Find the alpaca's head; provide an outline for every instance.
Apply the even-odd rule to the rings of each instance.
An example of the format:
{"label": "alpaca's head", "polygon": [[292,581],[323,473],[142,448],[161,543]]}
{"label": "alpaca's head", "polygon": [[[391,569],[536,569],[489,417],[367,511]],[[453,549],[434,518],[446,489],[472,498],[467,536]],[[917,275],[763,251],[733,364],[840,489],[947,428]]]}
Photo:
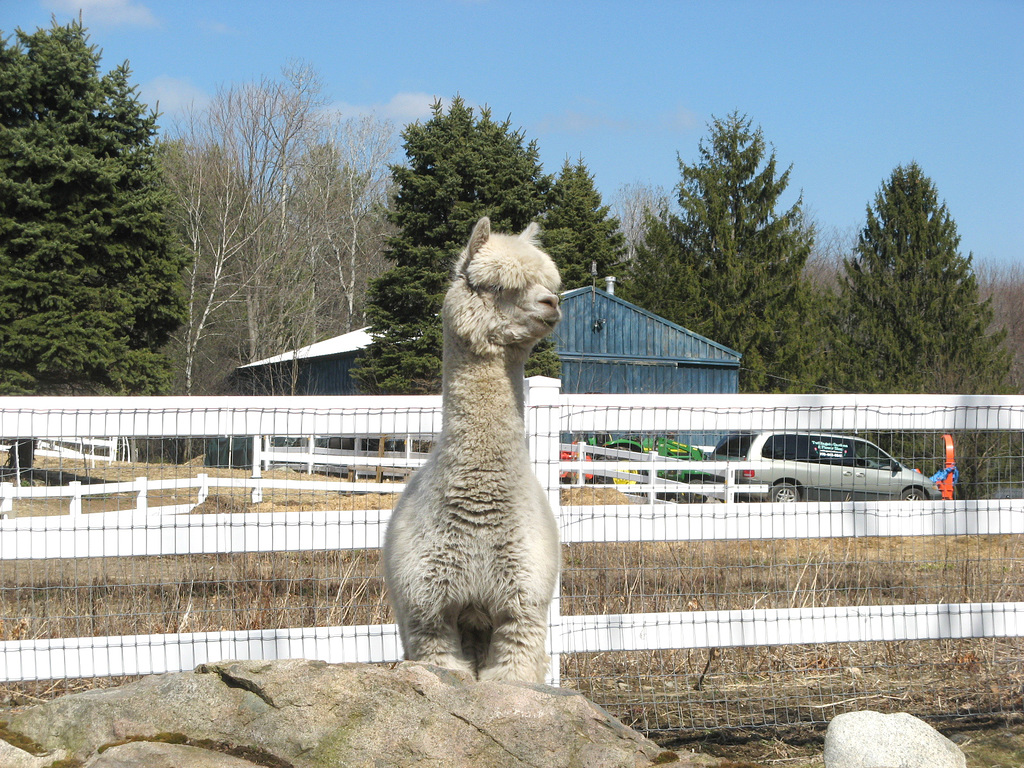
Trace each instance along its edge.
{"label": "alpaca's head", "polygon": [[539,227],[533,222],[518,236],[491,233],[489,218],[483,217],[475,225],[468,244],[456,262],[452,284],[445,298],[443,312],[447,332],[456,334],[476,355],[494,355],[509,347],[528,350],[551,331],[560,318],[558,292],[561,282],[557,268],[549,256],[539,248],[536,239]]}

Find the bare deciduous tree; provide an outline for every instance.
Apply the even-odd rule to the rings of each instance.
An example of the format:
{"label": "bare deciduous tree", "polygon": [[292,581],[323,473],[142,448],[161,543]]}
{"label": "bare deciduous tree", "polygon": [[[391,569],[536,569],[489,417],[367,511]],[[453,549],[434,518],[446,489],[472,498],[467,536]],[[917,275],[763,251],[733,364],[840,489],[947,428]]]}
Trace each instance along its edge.
{"label": "bare deciduous tree", "polygon": [[[319,79],[308,67],[294,65],[285,69],[281,80],[266,79],[220,90],[207,107],[192,112],[180,123],[165,152],[167,174],[176,198],[175,213],[183,242],[193,258],[186,280],[190,317],[178,335],[182,390],[191,394],[209,390],[236,366],[310,344],[322,337],[352,329],[359,320],[366,277],[382,269],[389,181],[388,164],[397,142],[393,125],[370,118],[344,120],[324,107]],[[275,391],[294,391],[294,374],[289,383]],[[217,372],[200,374],[200,366],[210,366]],[[228,339],[235,349],[225,357]]]}
{"label": "bare deciduous tree", "polygon": [[625,237],[626,249],[625,259],[630,262],[635,256],[637,243],[643,240],[646,229],[646,217],[648,213],[657,213],[669,207],[669,197],[663,188],[636,183],[623,185],[616,193],[611,204],[612,213],[620,221],[620,229]]}
{"label": "bare deciduous tree", "polygon": [[302,186],[303,210],[311,213],[303,221],[309,252],[319,265],[324,279],[330,276],[335,302],[333,314],[345,332],[363,326],[363,298],[368,277],[380,272],[385,266],[386,239],[391,230],[385,215],[392,187],[388,164],[397,151],[397,134],[392,124],[369,116],[346,119],[337,124],[325,142],[314,149]]}
{"label": "bare deciduous tree", "polygon": [[1020,264],[1008,264],[996,265],[988,263],[978,263],[975,270],[978,278],[981,299],[991,298],[993,314],[992,325],[993,329],[1006,328],[1007,334],[1004,345],[1012,357],[1010,380],[1015,391],[1024,392],[1024,299],[1024,267]]}
{"label": "bare deciduous tree", "polygon": [[806,225],[813,231],[813,243],[810,254],[804,268],[804,274],[815,291],[837,294],[843,273],[843,264],[853,251],[857,236],[857,229],[853,226],[845,228],[821,225],[812,212],[806,212],[805,217]]}

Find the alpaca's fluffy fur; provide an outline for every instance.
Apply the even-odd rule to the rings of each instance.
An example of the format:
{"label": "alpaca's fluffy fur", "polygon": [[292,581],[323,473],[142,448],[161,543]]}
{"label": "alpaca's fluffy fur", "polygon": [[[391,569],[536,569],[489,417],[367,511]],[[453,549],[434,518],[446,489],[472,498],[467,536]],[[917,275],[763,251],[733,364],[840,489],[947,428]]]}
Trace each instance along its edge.
{"label": "alpaca's fluffy fur", "polygon": [[541,486],[530,465],[523,416],[523,368],[528,352],[561,319],[558,307],[559,274],[551,258],[537,247],[535,223],[518,236],[491,233],[488,218],[478,222],[455,266],[454,277],[444,301],[443,430],[427,463],[413,477],[393,513],[384,544],[385,579],[407,658],[474,673],[479,678],[543,682],[549,661],[545,648],[548,609],[558,574],[560,555],[557,526]]}

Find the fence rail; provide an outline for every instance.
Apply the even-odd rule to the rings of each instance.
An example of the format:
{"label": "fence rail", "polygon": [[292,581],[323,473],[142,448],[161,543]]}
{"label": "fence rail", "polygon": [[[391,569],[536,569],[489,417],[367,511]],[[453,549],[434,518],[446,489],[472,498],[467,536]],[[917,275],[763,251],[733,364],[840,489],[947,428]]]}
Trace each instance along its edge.
{"label": "fence rail", "polygon": [[[1012,708],[1012,697],[991,680],[1024,680],[1022,652],[999,641],[1024,636],[1024,492],[1024,397],[636,396],[627,408],[618,397],[560,395],[554,380],[530,381],[526,420],[534,464],[559,519],[567,563],[551,616],[552,682],[574,685],[643,728],[770,724],[778,719],[757,696],[757,679],[813,722],[866,686],[864,670],[885,670],[885,684],[914,693],[914,665],[945,663],[949,643],[983,643],[961,654],[980,690],[945,715]],[[169,440],[237,436],[252,440],[251,466],[230,476],[192,463],[136,462],[124,470],[152,470],[122,482],[74,479],[61,486],[0,484],[0,618],[0,683],[183,671],[209,659],[305,656],[333,661],[387,662],[401,657],[397,633],[384,604],[375,560],[400,483],[308,478],[313,468],[329,463],[409,470],[424,460],[411,442],[427,440],[441,428],[439,398],[402,398],[10,398],[0,401],[0,432],[8,442],[44,434],[70,439],[134,440],[133,456]],[[661,435],[698,444],[709,437],[759,428],[882,436],[928,473],[942,466],[937,436],[952,432],[962,447],[963,484],[955,501],[850,501],[779,503],[737,501],[736,471],[758,470],[764,463],[700,461],[584,445],[596,435]],[[326,451],[315,439],[330,436],[367,436],[404,442],[403,450]],[[783,691],[779,679],[807,666],[835,681],[809,705],[807,687]],[[866,663],[872,647],[901,648],[914,643],[914,661]],[[247,588],[268,606],[282,593],[279,610],[242,616]],[[145,611],[102,608],[102,596],[130,601],[166,601]],[[88,592],[88,606],[55,608],[40,602],[54,593],[70,605]],[[717,474],[721,483],[690,483],[689,472]],[[57,470],[72,478],[81,468],[63,457]],[[35,515],[32,504],[66,503],[67,507]],[[789,667],[770,660],[782,648],[792,648]],[[736,649],[732,668],[716,669],[727,649]],[[241,504],[227,513],[210,506],[217,499]],[[98,499],[117,509],[86,511]],[[743,485],[743,493],[767,492],[767,486]],[[280,437],[297,438],[298,446],[274,445]],[[173,631],[132,631],[136,627],[166,626]],[[279,477],[282,465],[295,465],[293,476]],[[740,703],[730,716],[729,689]],[[742,649],[769,655],[752,661]],[[721,689],[708,693],[708,675]]]}

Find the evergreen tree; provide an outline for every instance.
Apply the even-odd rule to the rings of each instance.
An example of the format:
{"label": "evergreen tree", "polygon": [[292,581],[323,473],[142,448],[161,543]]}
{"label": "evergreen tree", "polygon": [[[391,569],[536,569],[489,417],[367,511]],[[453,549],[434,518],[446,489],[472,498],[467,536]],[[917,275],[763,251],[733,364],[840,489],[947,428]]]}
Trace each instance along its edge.
{"label": "evergreen tree", "polygon": [[754,129],[751,120],[735,113],[723,120],[713,120],[709,140],[699,142],[700,161],[692,166],[679,161],[682,179],[678,187],[681,217],[667,211],[649,217],[645,242],[639,246],[624,293],[638,304],[744,354],[740,385],[743,391],[804,390],[814,377],[810,353],[813,335],[807,331],[815,322],[801,274],[812,244],[811,229],[804,224],[800,199],[787,210],[777,211],[779,199],[788,185],[789,169],[779,175],[774,151],[766,158],[766,144],[760,128]]}
{"label": "evergreen tree", "polygon": [[375,341],[367,350],[354,374],[369,393],[431,393],[440,389],[442,333],[439,313],[450,278],[451,263],[464,246],[477,219],[487,214],[496,231],[519,232],[542,212],[551,181],[542,171],[535,142],[524,143],[524,134],[510,129],[510,121],[494,122],[487,107],[476,113],[459,97],[454,98],[446,114],[440,101],[434,104],[430,121],[408,125],[403,133],[407,164],[391,167],[397,193],[390,219],[400,232],[389,240],[394,267],[369,284],[367,311]]}
{"label": "evergreen tree", "polygon": [[156,115],[139,103],[126,64],[100,77],[99,55],[79,23],[28,34],[18,30],[15,42],[0,40],[0,394],[96,391],[115,393],[152,393],[164,390],[169,379],[169,364],[158,351],[184,316],[179,277],[185,263],[164,216],[168,199],[155,156]]}
{"label": "evergreen tree", "polygon": [[681,254],[683,239],[682,220],[671,212],[666,202],[663,208],[645,211],[642,238],[634,242],[635,255],[627,267],[627,277],[619,292],[626,298],[656,314],[684,325],[692,321],[691,304],[701,289],[701,284],[693,270],[687,268]]}
{"label": "evergreen tree", "polygon": [[961,256],[956,225],[933,184],[916,163],[896,168],[868,207],[866,223],[859,236],[853,256],[845,262],[845,279],[841,286],[838,323],[844,365],[842,385],[847,390],[873,392],[929,392],[988,393],[1005,391],[1010,359],[1001,345],[1005,332],[990,333],[992,314],[989,300],[981,301],[971,255]]}
{"label": "evergreen tree", "polygon": [[595,189],[593,177],[581,159],[573,165],[567,160],[553,185],[541,235],[545,249],[559,267],[565,291],[592,285],[591,267],[595,264],[598,278],[614,274],[624,252],[624,237],[620,231],[618,219],[609,216],[610,207],[602,204],[600,193]]}

